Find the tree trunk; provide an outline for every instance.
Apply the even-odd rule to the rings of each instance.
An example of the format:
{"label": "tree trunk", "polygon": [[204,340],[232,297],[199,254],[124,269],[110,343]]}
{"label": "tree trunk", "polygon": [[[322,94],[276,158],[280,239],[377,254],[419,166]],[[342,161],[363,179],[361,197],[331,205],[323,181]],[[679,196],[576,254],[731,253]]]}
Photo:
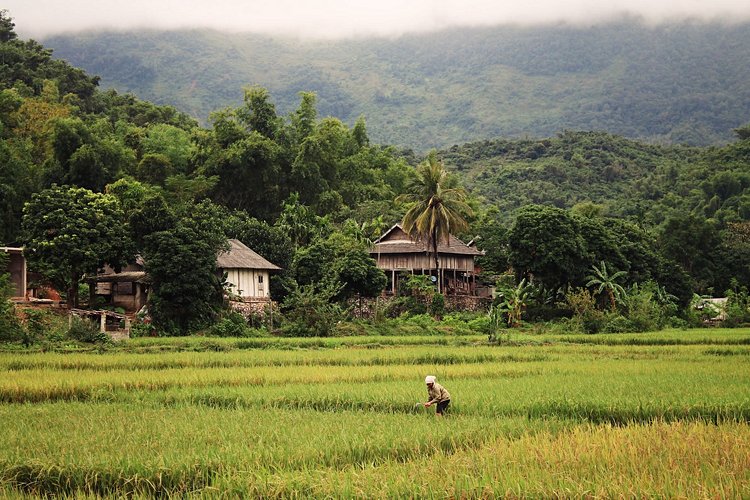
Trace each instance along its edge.
{"label": "tree trunk", "polygon": [[437,282],[437,287],[438,293],[442,293],[442,287],[440,270],[439,265],[438,248],[438,244],[435,232],[433,232],[432,239],[432,243],[434,256]]}
{"label": "tree trunk", "polygon": [[67,305],[69,310],[78,307],[78,274],[74,268],[71,272],[71,280],[67,295]]}

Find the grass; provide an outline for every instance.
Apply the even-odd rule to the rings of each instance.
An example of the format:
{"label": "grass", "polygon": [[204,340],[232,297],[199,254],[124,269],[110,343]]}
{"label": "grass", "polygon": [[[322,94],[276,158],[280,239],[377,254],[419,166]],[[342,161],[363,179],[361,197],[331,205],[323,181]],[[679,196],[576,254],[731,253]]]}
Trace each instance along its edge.
{"label": "grass", "polygon": [[[623,336],[581,336],[592,341],[580,344],[578,337],[512,333],[513,345],[456,345],[453,341],[424,343],[425,337],[390,337],[392,344],[345,342],[352,339],[286,339],[262,339],[266,344],[252,348],[236,348],[237,339],[217,340],[228,349],[196,352],[195,344],[216,339],[136,339],[102,353],[0,352],[0,428],[0,496],[140,497],[167,496],[357,497],[611,497],[615,496],[748,497],[750,493],[750,347],[744,344],[748,331],[704,330]],[[431,411],[414,405],[426,396],[422,380],[430,372],[454,394],[448,419],[436,420]],[[639,346],[629,338],[651,340]]]}

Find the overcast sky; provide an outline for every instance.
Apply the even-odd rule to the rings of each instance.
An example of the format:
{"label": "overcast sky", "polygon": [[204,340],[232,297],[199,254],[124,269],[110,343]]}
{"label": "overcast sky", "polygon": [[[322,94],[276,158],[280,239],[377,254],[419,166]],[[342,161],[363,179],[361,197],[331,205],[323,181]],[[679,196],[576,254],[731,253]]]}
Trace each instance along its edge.
{"label": "overcast sky", "polygon": [[163,28],[209,27],[223,30],[331,38],[374,35],[393,36],[409,32],[422,32],[453,26],[488,25],[510,23],[532,24],[564,21],[577,24],[589,24],[608,20],[625,13],[637,15],[652,23],[691,18],[706,20],[750,21],[750,0],[446,0],[4,0],[1,8],[9,10],[20,36],[41,38],[46,35],[88,29],[127,29],[140,27]]}

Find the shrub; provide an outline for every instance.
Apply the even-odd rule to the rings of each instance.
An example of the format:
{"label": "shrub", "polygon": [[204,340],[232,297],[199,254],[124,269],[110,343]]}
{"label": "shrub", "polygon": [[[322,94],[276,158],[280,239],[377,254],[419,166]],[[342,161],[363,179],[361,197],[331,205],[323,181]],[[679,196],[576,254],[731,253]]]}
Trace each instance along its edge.
{"label": "shrub", "polygon": [[67,332],[67,336],[68,338],[82,342],[93,343],[106,343],[110,341],[110,337],[105,332],[101,332],[97,324],[90,320],[73,316],[70,326]]}
{"label": "shrub", "polygon": [[412,315],[427,314],[427,308],[424,303],[423,303],[412,296],[400,296],[390,301],[384,308],[384,315],[388,318],[397,318],[406,315]]}
{"label": "shrub", "polygon": [[156,331],[153,325],[149,323],[140,322],[136,322],[131,325],[130,332],[130,337],[132,338],[149,337],[156,336]]}
{"label": "shrub", "polygon": [[[20,323],[15,313],[14,305],[9,300],[12,295],[12,290],[9,273],[0,273],[0,341],[13,341],[20,340],[24,333]],[[0,269],[4,269],[6,265],[9,257],[4,253],[0,251]]]}
{"label": "shrub", "polygon": [[445,298],[441,293],[437,293],[432,296],[432,299],[430,305],[430,313],[434,318],[439,320],[444,316],[445,312]]}
{"label": "shrub", "polygon": [[573,317],[578,324],[583,332],[591,334],[600,332],[603,328],[606,322],[606,313],[596,309],[596,299],[588,290],[581,288],[569,291],[565,296],[567,306],[573,311]]}
{"label": "shrub", "polygon": [[665,323],[669,308],[670,303],[668,301],[662,304],[659,300],[658,287],[655,283],[647,283],[642,286],[634,284],[629,290],[622,300],[625,315],[632,324],[632,329],[628,331],[641,332],[659,330]]}
{"label": "shrub", "polygon": [[750,323],[750,295],[745,287],[736,287],[735,290],[731,290],[727,292],[727,301],[725,311],[726,317],[722,324],[723,326],[731,328],[736,327],[743,326]]}
{"label": "shrub", "polygon": [[231,311],[227,313],[218,321],[207,330],[208,335],[218,337],[243,337],[247,336],[249,329],[245,319],[241,314]]}
{"label": "shrub", "polygon": [[611,315],[604,325],[602,331],[604,333],[625,333],[637,331],[635,324],[633,322],[621,315]]}
{"label": "shrub", "polygon": [[283,303],[282,308],[284,320],[281,330],[284,335],[305,337],[314,336],[327,336],[331,335],[337,322],[343,318],[343,312],[340,306],[331,300],[339,293],[339,287],[333,286],[325,286],[318,291],[313,285],[306,285],[301,287],[297,286],[292,288]]}
{"label": "shrub", "polygon": [[23,337],[23,341],[24,345],[28,346],[42,339],[49,327],[48,315],[43,311],[32,309],[25,309],[24,313],[26,317],[25,330]]}

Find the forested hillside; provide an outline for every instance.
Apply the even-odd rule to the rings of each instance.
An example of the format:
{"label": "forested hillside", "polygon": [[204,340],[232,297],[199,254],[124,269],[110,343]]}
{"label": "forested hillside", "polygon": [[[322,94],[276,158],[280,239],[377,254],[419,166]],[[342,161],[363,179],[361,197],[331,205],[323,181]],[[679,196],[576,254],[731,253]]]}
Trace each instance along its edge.
{"label": "forested hillside", "polygon": [[[675,213],[690,213],[702,219],[714,219],[723,223],[750,219],[750,146],[746,140],[734,142],[726,146],[705,148],[651,145],[600,132],[563,132],[552,138],[536,140],[515,140],[499,139],[475,142],[441,151],[440,155],[448,166],[458,172],[475,194],[498,206],[508,221],[517,209],[528,204],[544,204],[569,209],[578,204],[595,203],[608,215],[637,221],[653,228]],[[742,137],[748,134],[749,128],[737,128],[737,136]]]}
{"label": "forested hillside", "polygon": [[549,137],[564,129],[598,130],[657,143],[715,144],[731,140],[731,129],[745,123],[750,115],[750,25],[685,23],[649,27],[632,18],[617,22],[588,27],[554,26],[458,29],[397,38],[312,42],[206,31],[138,32],[101,32],[55,36],[44,41],[60,57],[102,78],[102,86],[130,92],[156,103],[174,105],[204,123],[215,109],[241,104],[243,85],[257,84],[269,89],[281,113],[293,111],[300,91],[316,91],[321,115],[333,115],[350,124],[365,114],[374,141],[411,147],[419,151],[493,137]]}

